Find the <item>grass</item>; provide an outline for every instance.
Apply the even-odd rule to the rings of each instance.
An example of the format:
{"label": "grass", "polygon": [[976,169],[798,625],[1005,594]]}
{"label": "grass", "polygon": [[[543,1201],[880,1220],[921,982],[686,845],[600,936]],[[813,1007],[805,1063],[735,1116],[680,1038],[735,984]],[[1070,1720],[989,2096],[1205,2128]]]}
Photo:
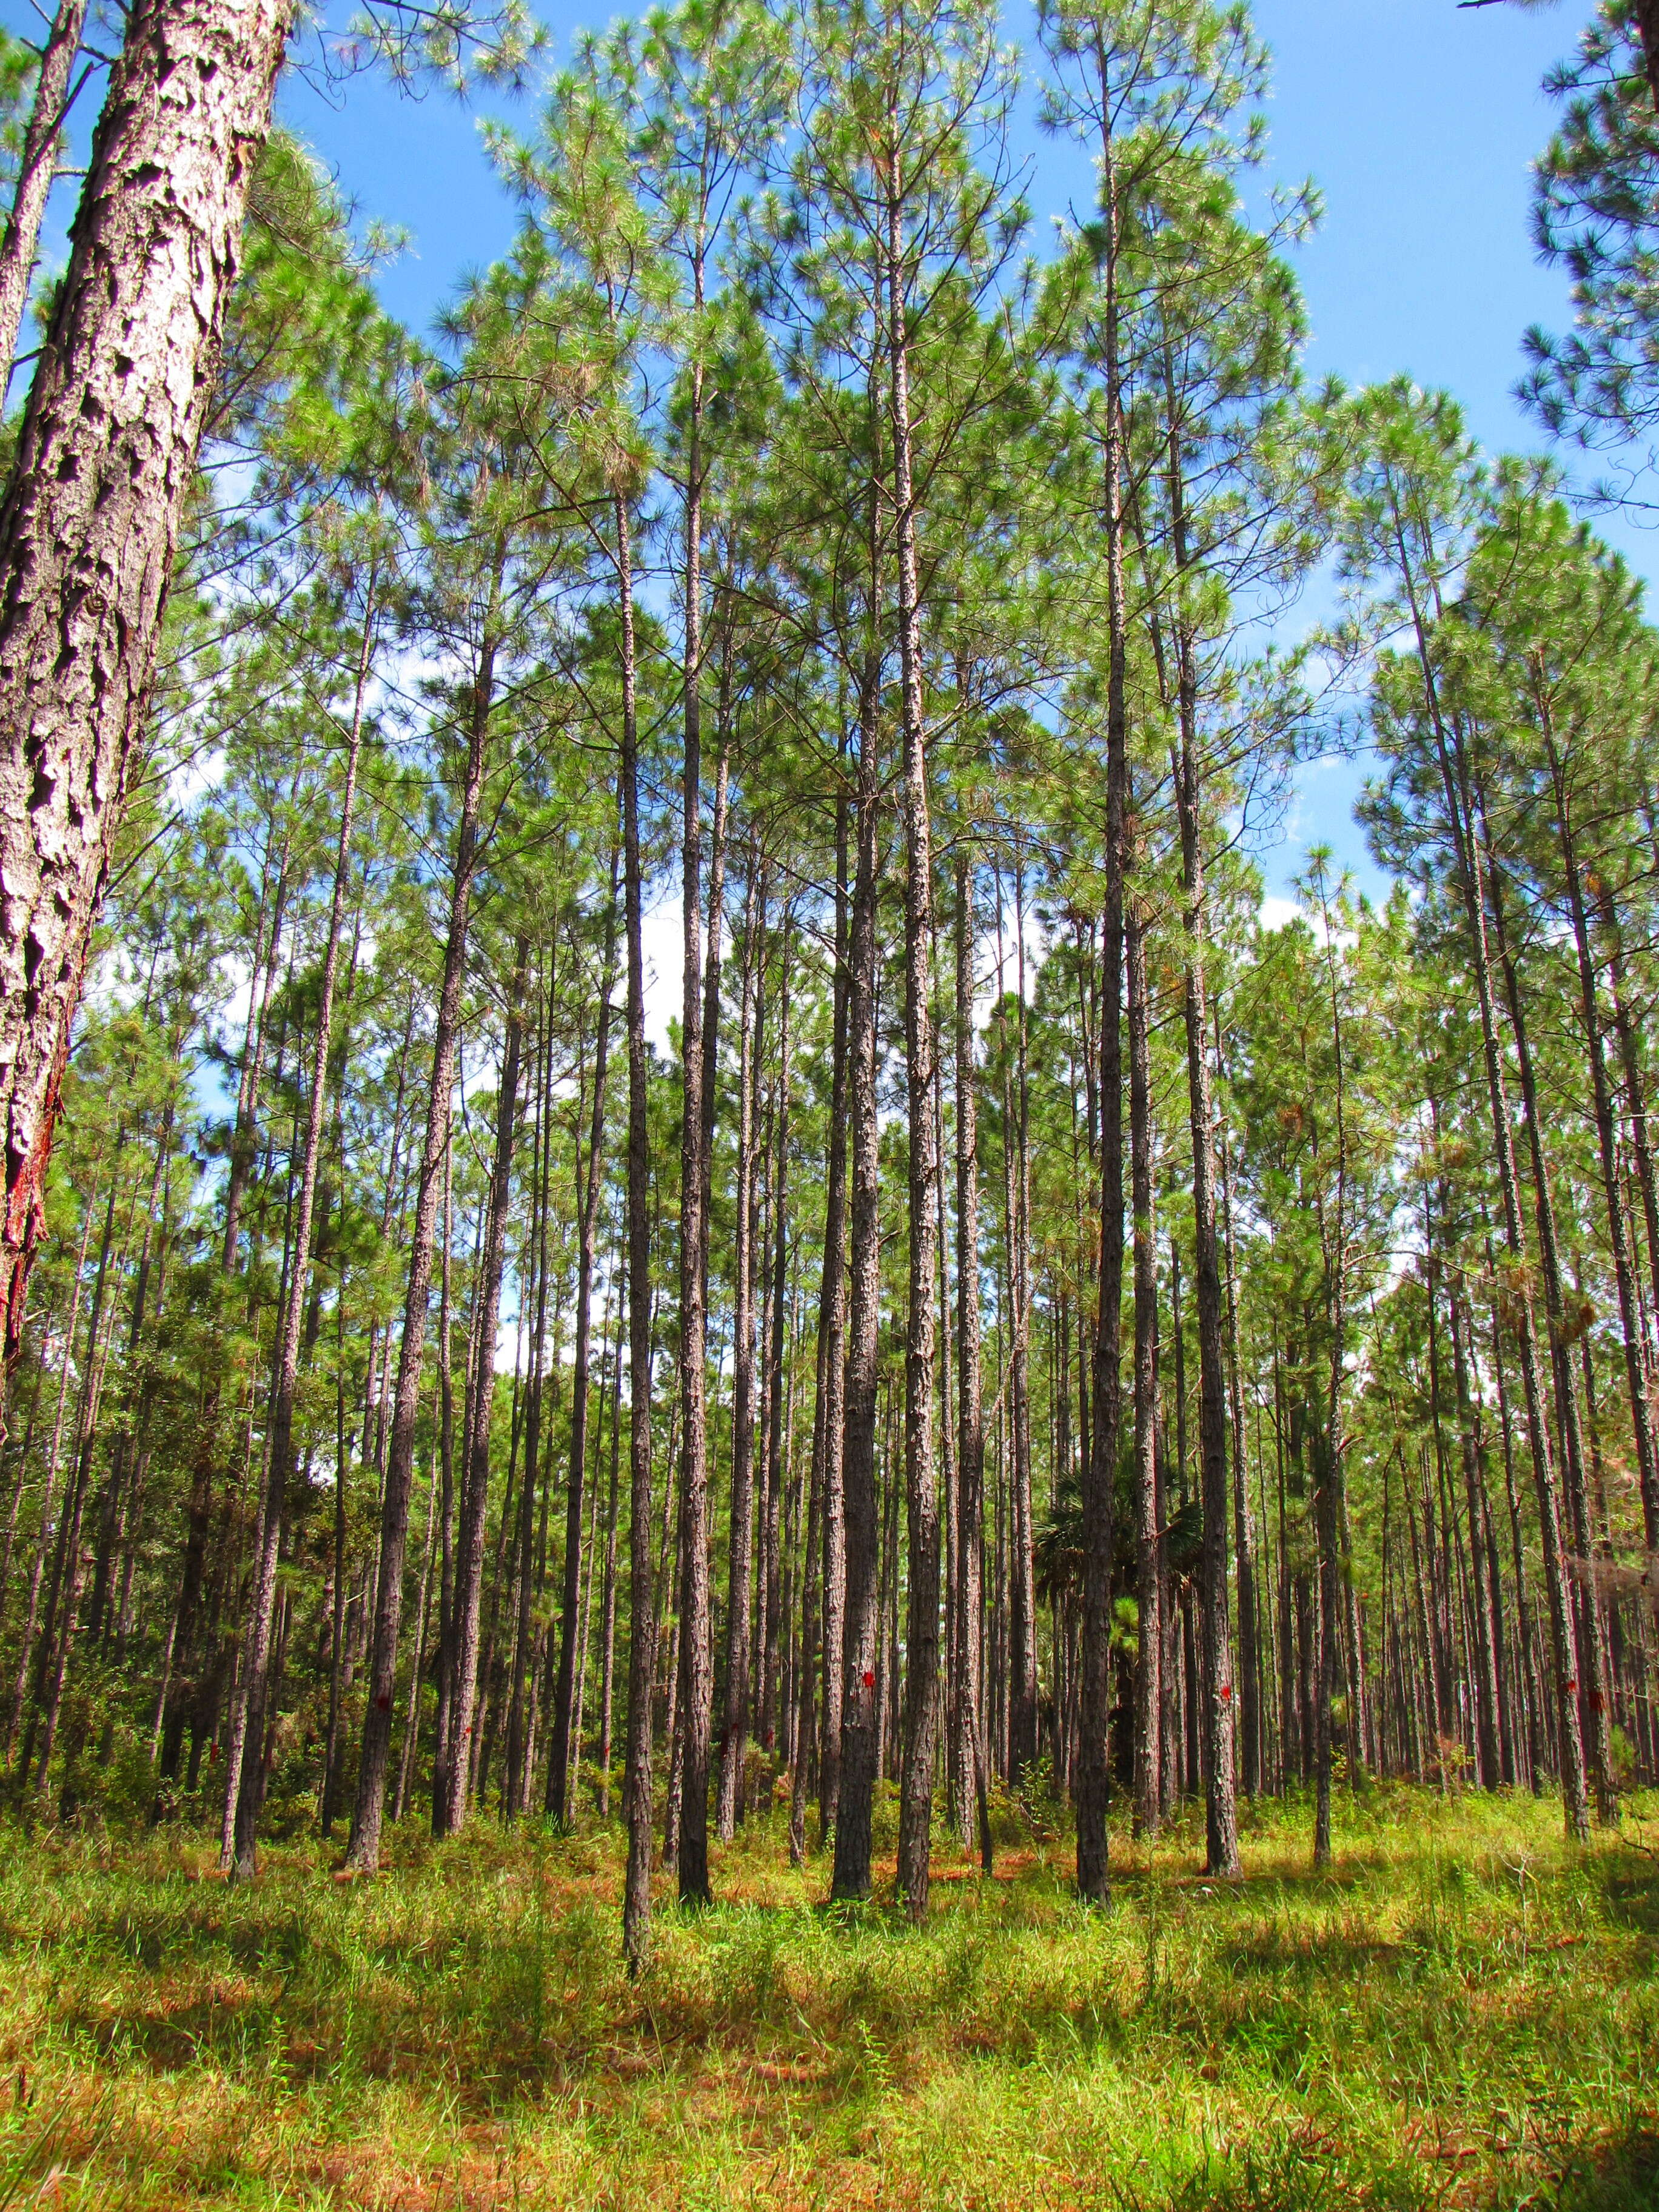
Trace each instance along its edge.
{"label": "grass", "polygon": [[256,1887],[227,1890],[199,1838],[0,1839],[0,2212],[26,2206],[653,2207],[1112,2208],[1112,2212],[1408,2212],[1461,2206],[1610,2212],[1659,2205],[1659,1800],[1634,1807],[1625,1836],[1569,1853],[1551,1805],[1378,1790],[1342,1802],[1335,1868],[1310,1875],[1306,1811],[1266,1809],[1248,1822],[1242,1884],[1202,1881],[1190,1828],[1146,1852],[1115,1838],[1117,1887],[1110,1915],[1085,1913],[1068,1894],[1066,1844],[1031,1832],[984,1883],[953,1850],[941,1850],[935,1910],[921,1932],[881,1909],[830,1914],[822,1861],[793,1875],[769,1826],[715,1859],[722,1907],[688,1921],[663,1896],[652,1971],[630,1986],[617,1957],[620,1856],[612,1836],[490,1830],[435,1848],[410,1825],[394,1837],[381,1880],[345,1886],[314,1845],[273,1848]]}

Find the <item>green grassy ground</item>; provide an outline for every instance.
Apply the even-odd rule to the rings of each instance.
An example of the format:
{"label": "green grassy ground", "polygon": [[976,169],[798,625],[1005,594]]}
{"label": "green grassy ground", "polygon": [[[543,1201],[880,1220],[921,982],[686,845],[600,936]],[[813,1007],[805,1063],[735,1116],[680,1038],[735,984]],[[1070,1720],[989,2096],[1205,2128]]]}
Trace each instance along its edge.
{"label": "green grassy ground", "polygon": [[1068,1896],[1066,1842],[1029,1836],[988,1883],[946,1854],[925,1932],[879,1909],[839,1917],[823,1910],[823,1863],[792,1875],[777,1832],[757,1833],[715,1863],[726,1906],[687,1922],[664,1899],[653,1971],[630,1987],[616,1954],[619,1857],[611,1837],[484,1832],[438,1850],[407,1827],[378,1882],[343,1886],[315,1848],[274,1849],[255,1887],[228,1891],[204,1842],[173,1833],[134,1842],[0,1838],[0,2205],[582,2207],[1268,2208],[1546,2206],[1605,2212],[1659,2203],[1659,1801],[1634,1806],[1624,1837],[1568,1854],[1553,1806],[1383,1793],[1342,1802],[1335,1869],[1309,1874],[1305,1811],[1247,1822],[1245,1881],[1231,1888],[1199,1879],[1190,1830],[1147,1854],[1122,1844],[1112,1912],[1086,1915]]}

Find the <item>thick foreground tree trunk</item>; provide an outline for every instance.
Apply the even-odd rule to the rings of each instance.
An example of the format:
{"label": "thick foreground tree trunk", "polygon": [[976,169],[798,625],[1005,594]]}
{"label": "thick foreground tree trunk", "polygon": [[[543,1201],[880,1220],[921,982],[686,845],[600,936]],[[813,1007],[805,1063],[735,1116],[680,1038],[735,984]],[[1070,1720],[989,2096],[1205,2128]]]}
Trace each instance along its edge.
{"label": "thick foreground tree trunk", "polygon": [[238,257],[247,186],[264,136],[289,15],[286,0],[137,0],[96,130],[64,277],[0,516],[0,1115],[4,1133],[4,1208],[0,1218],[0,1334],[8,1358],[19,1350],[29,1263],[42,1229],[46,1173],[73,1019],[132,753],[147,711],[181,506],[189,489]]}

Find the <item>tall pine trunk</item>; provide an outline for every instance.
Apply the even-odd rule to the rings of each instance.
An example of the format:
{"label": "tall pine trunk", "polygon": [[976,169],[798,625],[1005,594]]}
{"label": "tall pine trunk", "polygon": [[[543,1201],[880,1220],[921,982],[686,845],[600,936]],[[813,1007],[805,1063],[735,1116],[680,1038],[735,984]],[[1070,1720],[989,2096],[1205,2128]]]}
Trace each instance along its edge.
{"label": "tall pine trunk", "polygon": [[1553,781],[1558,841],[1566,880],[1579,982],[1581,1009],[1589,1064],[1604,1201],[1615,1274],[1627,1388],[1648,1552],[1659,1554],[1659,1469],[1637,1301],[1636,1285],[1619,1169],[1614,1108],[1607,1074],[1585,887],[1578,858],[1567,770],[1555,737],[1547,696],[1537,701]]}
{"label": "tall pine trunk", "polygon": [[[1121,1415],[1120,1339],[1124,1253],[1124,1182],[1122,1019],[1128,785],[1127,681],[1127,629],[1125,589],[1125,497],[1121,422],[1122,401],[1118,175],[1109,106],[1103,111],[1100,176],[1104,295],[1104,528],[1107,570],[1108,682],[1101,1001],[1098,1041],[1101,1192],[1097,1308],[1092,1364],[1091,1446],[1082,1480],[1083,1611],[1079,1677],[1076,1869],[1079,1893],[1085,1902],[1104,1904],[1109,1896],[1107,1816],[1110,1790],[1109,1749],[1114,1502]],[[1099,57],[1103,96],[1107,76],[1103,49]]]}
{"label": "tall pine trunk", "polygon": [[913,476],[907,297],[901,224],[899,157],[896,149],[889,160],[885,237],[890,415],[897,562],[905,869],[904,1018],[907,1091],[908,1266],[905,1372],[905,1464],[908,1579],[908,1646],[896,1887],[913,1919],[921,1920],[927,1906],[938,1700],[939,1636],[939,1533],[933,1426],[934,1412],[936,1224],[933,1200],[937,1170],[933,1100],[935,1047],[931,955],[933,934],[932,833],[924,709],[915,487]]}
{"label": "tall pine trunk", "polygon": [[754,1221],[757,1144],[756,1100],[759,1056],[759,970],[766,897],[763,871],[758,851],[751,847],[744,914],[738,1069],[738,1110],[732,1255],[735,1281],[733,1328],[733,1399],[730,1482],[726,1635],[718,1820],[720,1839],[731,1840],[738,1814],[750,1699],[756,1405],[754,1291],[756,1232]]}
{"label": "tall pine trunk", "polygon": [[233,1855],[237,1875],[247,1879],[254,1873],[257,1823],[264,1793],[264,1769],[260,1752],[266,1724],[270,1641],[280,1536],[293,1455],[293,1425],[311,1254],[313,1219],[324,1131],[334,999],[349,881],[366,690],[374,641],[374,580],[370,574],[345,766],[332,896],[317,1009],[311,1085],[292,1234],[293,1259],[282,1314],[266,1442],[266,1482],[243,1664],[244,1747],[234,1820]]}
{"label": "tall pine trunk", "polygon": [[977,1072],[973,1027],[974,943],[971,857],[964,847],[957,854],[954,917],[955,1024],[955,1158],[957,1211],[957,1496],[955,1528],[958,1554],[956,1576],[957,1673],[952,1719],[964,1791],[973,1791],[983,1861],[988,1871],[991,1848],[985,1753],[981,1656],[984,1442],[982,1403]]}
{"label": "tall pine trunk", "polygon": [[626,501],[620,494],[614,503],[622,641],[623,731],[621,751],[629,1082],[626,1177],[629,1383],[630,1564],[630,1657],[625,1792],[628,1845],[623,1913],[623,1946],[630,1974],[641,1972],[647,1957],[651,1905],[653,1698],[656,1651],[652,1553],[651,1373],[653,1363],[650,1257],[650,1176],[642,940],[642,867],[640,822],[636,674],[631,528]]}
{"label": "tall pine trunk", "polygon": [[1147,924],[1139,899],[1125,916],[1131,1111],[1131,1195],[1133,1238],[1134,1370],[1133,1393],[1138,1626],[1135,1727],[1135,1827],[1142,1837],[1155,1838],[1160,1826],[1163,1686],[1163,1585],[1158,1470],[1158,1297],[1151,1069],[1151,1024],[1146,957]]}
{"label": "tall pine trunk", "polygon": [[1608,1723],[1607,1654],[1600,1611],[1589,1566],[1594,1553],[1577,1387],[1573,1371],[1553,1188],[1543,1140],[1536,1078],[1514,945],[1510,936],[1502,878],[1481,804],[1476,832],[1490,885],[1493,941],[1498,957],[1516,1060],[1531,1169],[1535,1224],[1546,1305],[1563,1474],[1578,1572],[1576,1586],[1577,1662],[1567,1686],[1577,1701],[1589,1771],[1602,1820],[1615,1819]]}
{"label": "tall pine trunk", "polygon": [[[679,1373],[683,1580],[680,1592],[679,1691],[682,1771],[678,1872],[681,1901],[693,1905],[711,1901],[708,1863],[708,1810],[714,1688],[708,1561],[708,1479],[706,1388],[707,1214],[709,1171],[703,1112],[702,839],[701,807],[702,512],[702,361],[691,362],[684,542],[684,636],[682,678],[684,732],[682,881],[683,920],[682,1085],[679,1263]],[[696,260],[697,304],[702,305],[703,267],[700,251]]]}
{"label": "tall pine trunk", "polygon": [[[368,1695],[348,1865],[370,1874],[378,1867],[404,1592],[404,1571],[417,1413],[442,1170],[448,1141],[472,893],[478,859],[478,836],[494,695],[495,641],[484,640],[471,685],[465,762],[423,1141],[416,1182],[408,1278],[381,1509],[380,1553]],[[480,1370],[488,1365],[489,1348],[480,1347]]]}
{"label": "tall pine trunk", "polygon": [[830,1095],[825,1176],[825,1206],[817,1332],[817,1393],[810,1495],[818,1503],[815,1525],[809,1506],[809,1541],[817,1534],[820,1553],[817,1577],[822,1620],[819,1650],[814,1649],[812,1563],[806,1565],[807,1613],[804,1618],[791,1848],[798,1859],[803,1853],[816,1674],[821,1677],[823,1698],[817,1746],[820,1845],[833,1826],[834,1767],[838,1748],[844,1565],[841,1550],[842,1437],[845,1373],[847,1194],[848,886],[848,807],[843,796],[836,805],[834,965],[832,981]]}
{"label": "tall pine trunk", "polygon": [[836,1829],[839,1785],[846,1583],[844,1478],[846,1352],[848,1317],[847,1268],[850,981],[848,872],[849,805],[844,795],[836,801],[836,968],[832,1024],[831,1125],[827,1166],[824,1265],[829,1300],[824,1379],[823,1553],[823,1699],[819,1782],[819,1843],[822,1849]]}
{"label": "tall pine trunk", "polygon": [[454,1558],[453,1602],[443,1662],[447,1709],[444,1732],[438,1740],[433,1775],[433,1830],[438,1835],[458,1833],[465,1821],[477,1703],[483,1574],[489,1477],[489,1446],[500,1297],[504,1266],[523,1039],[524,963],[517,963],[507,1012],[501,1074],[497,1088],[495,1143],[483,1243],[474,1276],[473,1305],[462,1432],[460,1490]]}
{"label": "tall pine trunk", "polygon": [[[1211,1875],[1234,1878],[1242,1871],[1237,1840],[1227,1558],[1230,1510],[1224,1323],[1215,1192],[1215,1134],[1209,1051],[1210,1019],[1206,953],[1208,919],[1203,848],[1202,775],[1199,755],[1197,672],[1194,635],[1184,606],[1176,610],[1178,746],[1172,764],[1179,824],[1184,915],[1183,994],[1193,1181],[1194,1249],[1200,1379],[1200,1495],[1202,1520],[1201,1589],[1201,1698],[1206,1807],[1206,1870]],[[1184,500],[1184,465],[1176,429],[1174,372],[1166,361],[1166,389],[1170,408],[1169,479],[1176,563],[1183,577],[1189,568]]]}
{"label": "tall pine trunk", "polygon": [[880,1294],[879,1158],[877,1099],[877,924],[879,780],[878,756],[878,698],[877,673],[866,670],[860,689],[854,880],[850,925],[848,1047],[851,1157],[851,1250],[842,1485],[845,1572],[838,1777],[832,1893],[837,1899],[865,1898],[870,1889],[872,1802],[878,1758],[878,1530],[875,1465]]}
{"label": "tall pine trunk", "polygon": [[1518,1177],[1494,998],[1485,872],[1476,833],[1462,729],[1444,714],[1402,516],[1391,519],[1426,706],[1433,737],[1476,985],[1494,1155],[1502,1200],[1505,1243],[1512,1274],[1515,1332],[1521,1361],[1528,1439],[1533,1462],[1556,1677],[1558,1750],[1566,1830],[1574,1839],[1585,1840],[1589,1826],[1583,1737],[1577,1693],[1576,1637],[1564,1558],[1559,1494],[1544,1408],[1526,1243],[1520,1207]]}
{"label": "tall pine trunk", "polygon": [[561,1822],[569,1816],[573,1772],[580,1748],[574,1726],[580,1565],[580,1528],[586,1473],[591,1353],[591,1310],[599,1199],[603,1186],[605,1107],[615,955],[615,914],[617,854],[614,847],[610,900],[607,906],[586,1168],[581,1184],[569,1457],[557,1675],[545,1802],[547,1815]]}

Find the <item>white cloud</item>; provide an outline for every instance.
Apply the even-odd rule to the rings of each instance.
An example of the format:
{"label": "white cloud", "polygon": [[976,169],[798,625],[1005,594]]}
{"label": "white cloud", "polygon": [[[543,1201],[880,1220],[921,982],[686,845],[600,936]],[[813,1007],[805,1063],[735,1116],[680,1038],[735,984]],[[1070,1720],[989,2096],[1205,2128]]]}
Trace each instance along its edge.
{"label": "white cloud", "polygon": [[1301,909],[1297,900],[1278,894],[1267,894],[1261,900],[1258,917],[1261,927],[1267,930],[1278,930],[1299,916]]}

